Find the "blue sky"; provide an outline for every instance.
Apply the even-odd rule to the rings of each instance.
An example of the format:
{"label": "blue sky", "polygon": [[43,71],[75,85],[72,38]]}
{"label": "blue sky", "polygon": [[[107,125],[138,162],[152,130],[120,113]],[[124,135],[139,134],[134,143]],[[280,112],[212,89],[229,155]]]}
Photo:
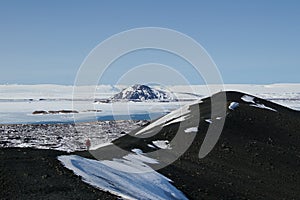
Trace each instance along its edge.
{"label": "blue sky", "polygon": [[77,0],[25,1],[3,0],[0,4],[0,25],[1,29],[0,36],[0,84],[37,84],[42,83],[65,84],[69,85],[73,84],[78,68],[91,50],[102,41],[114,34],[133,28],[150,26],[170,28],[186,34],[193,38],[205,48],[217,65],[225,83],[245,83],[258,84],[281,83],[292,83],[299,82],[300,64],[300,1],[295,0],[283,1],[270,0],[258,1],[183,1],[179,2],[171,1],[82,1]]}

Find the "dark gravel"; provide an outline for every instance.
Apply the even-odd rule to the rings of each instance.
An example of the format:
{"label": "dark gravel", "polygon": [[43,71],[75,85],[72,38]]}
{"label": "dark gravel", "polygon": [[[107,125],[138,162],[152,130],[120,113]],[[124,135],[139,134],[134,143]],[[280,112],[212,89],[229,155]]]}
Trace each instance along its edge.
{"label": "dark gravel", "polygon": [[[67,153],[53,150],[41,150],[25,148],[6,148],[0,150],[0,200],[5,199],[9,200],[16,199],[30,199],[34,200],[47,199],[51,199],[55,200],[60,199],[97,199],[101,200],[108,199],[116,199],[118,198],[106,192],[101,191],[83,182],[80,177],[76,176],[70,171],[62,166],[56,157]],[[84,152],[80,154],[88,156],[88,154]]]}

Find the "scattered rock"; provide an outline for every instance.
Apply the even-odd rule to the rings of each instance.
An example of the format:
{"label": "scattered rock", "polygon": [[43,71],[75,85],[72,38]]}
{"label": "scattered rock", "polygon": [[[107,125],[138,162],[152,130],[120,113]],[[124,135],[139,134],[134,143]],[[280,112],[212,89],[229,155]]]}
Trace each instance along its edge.
{"label": "scattered rock", "polygon": [[47,111],[39,110],[37,111],[35,111],[31,114],[48,114],[48,112]]}

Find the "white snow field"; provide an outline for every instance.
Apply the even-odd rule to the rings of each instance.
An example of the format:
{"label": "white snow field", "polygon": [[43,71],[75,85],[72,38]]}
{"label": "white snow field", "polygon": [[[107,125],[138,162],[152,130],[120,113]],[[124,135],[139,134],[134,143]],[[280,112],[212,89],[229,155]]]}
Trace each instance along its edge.
{"label": "white snow field", "polygon": [[[77,87],[76,99],[73,99],[73,86],[53,85],[0,85],[0,123],[4,124],[17,123],[71,122],[75,119],[81,121],[110,120],[115,118],[119,120],[126,119],[154,119],[201,98],[211,95],[206,85],[176,86],[150,86],[156,89],[172,93],[179,101],[175,102],[145,101],[140,102],[124,101],[119,102],[105,103],[105,100],[110,98],[115,94],[129,87],[122,85],[115,86],[107,85],[100,85],[96,87],[90,86],[81,86]],[[239,91],[263,98],[300,111],[300,84],[283,84],[261,85],[237,85],[224,85],[224,90],[231,91]],[[60,113],[56,114],[49,114],[33,115],[33,111],[58,111],[61,110],[74,110],[79,113],[73,114],[64,114]],[[243,100],[249,102],[251,101],[251,96],[245,96]],[[94,94],[87,93],[95,90]],[[213,88],[218,86],[210,86]]]}
{"label": "white snow field", "polygon": [[180,199],[182,200],[187,199],[184,194],[172,185],[171,180],[159,173],[151,169],[147,164],[148,163],[154,164],[158,162],[157,160],[144,156],[141,150],[137,149],[133,149],[132,152],[120,159],[115,159],[112,161],[105,160],[101,161],[89,159],[74,155],[66,156],[59,156],[58,158],[63,164],[67,168],[73,171],[76,175],[81,176],[83,181],[101,190],[110,192],[124,199],[147,199],[151,200]]}

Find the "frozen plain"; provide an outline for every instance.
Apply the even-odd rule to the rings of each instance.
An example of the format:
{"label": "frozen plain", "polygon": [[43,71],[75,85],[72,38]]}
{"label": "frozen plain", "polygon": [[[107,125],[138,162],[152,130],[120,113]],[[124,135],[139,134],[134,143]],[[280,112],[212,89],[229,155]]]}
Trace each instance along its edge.
{"label": "frozen plain", "polygon": [[[171,93],[176,96],[179,101],[167,102],[150,101],[142,102],[129,102],[125,101],[110,103],[104,103],[100,101],[108,99],[129,86],[122,85],[114,86],[109,85],[87,86],[77,86],[76,90],[76,94],[73,95],[73,86],[55,85],[0,85],[0,124],[25,123],[47,123],[83,121],[110,120],[116,119],[119,120],[126,120],[131,119],[138,120],[146,118],[152,120],[169,112],[203,97],[210,96],[219,90],[209,91],[207,86],[203,85],[163,86],[150,86]],[[277,84],[265,85],[230,84],[222,86],[225,91],[239,91],[251,94],[300,111],[300,84]],[[79,113],[73,114],[32,115],[32,112],[37,111],[75,110]],[[88,91],[94,91],[92,94]]]}

